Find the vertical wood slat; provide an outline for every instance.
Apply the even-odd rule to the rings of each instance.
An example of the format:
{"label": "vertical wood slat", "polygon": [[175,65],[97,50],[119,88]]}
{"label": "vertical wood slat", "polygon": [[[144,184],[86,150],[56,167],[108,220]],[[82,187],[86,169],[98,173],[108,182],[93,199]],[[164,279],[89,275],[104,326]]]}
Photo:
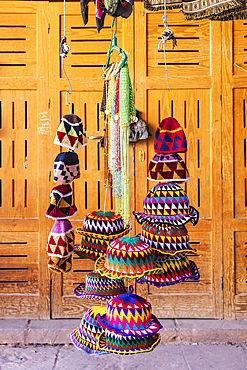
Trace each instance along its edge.
{"label": "vertical wood slat", "polygon": [[233,39],[232,31],[233,23],[231,22],[222,22],[222,68],[224,72],[222,75],[222,120],[224,123],[222,126],[222,143],[223,180],[223,225],[227,225],[224,227],[223,240],[223,271],[224,293],[224,318],[235,318],[234,309],[234,295],[235,291],[234,272],[235,267],[234,264],[234,208],[233,177],[232,178],[234,160],[233,153],[233,137],[232,122],[233,102],[232,79],[232,72],[233,52],[231,47]]}
{"label": "vertical wood slat", "polygon": [[[52,221],[44,216],[49,205],[49,197],[50,191],[49,176],[50,168],[52,168],[52,159],[50,155],[50,151],[46,149],[53,141],[50,128],[51,123],[49,105],[49,61],[45,48],[38,48],[38,90],[39,92],[37,104],[38,108],[37,116],[38,124],[38,145],[39,149],[38,162],[38,171],[39,185],[38,190],[39,214],[39,264],[40,268],[39,275],[40,288],[39,295],[39,319],[46,319],[50,318],[50,273],[47,267],[48,258],[47,256],[46,249],[47,237],[52,225]],[[47,1],[40,1],[37,3],[38,19],[38,45],[50,45],[50,40],[48,32],[49,13]]]}

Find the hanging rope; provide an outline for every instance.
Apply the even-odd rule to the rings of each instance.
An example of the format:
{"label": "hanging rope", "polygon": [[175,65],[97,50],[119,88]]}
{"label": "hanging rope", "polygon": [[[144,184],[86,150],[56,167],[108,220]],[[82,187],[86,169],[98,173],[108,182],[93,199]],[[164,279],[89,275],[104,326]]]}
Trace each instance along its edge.
{"label": "hanging rope", "polygon": [[62,58],[62,68],[65,76],[69,84],[70,92],[66,91],[66,106],[69,106],[69,110],[71,115],[71,107],[69,102],[68,104],[68,94],[71,95],[72,93],[72,89],[70,81],[67,74],[65,70],[64,62],[64,58],[68,56],[67,55],[71,49],[71,47],[67,44],[66,37],[66,0],[64,0],[64,35],[62,40],[60,43],[60,55]]}
{"label": "hanging rope", "polygon": [[169,97],[169,116],[171,116],[171,112],[170,105],[171,107],[170,90],[168,80],[168,75],[166,59],[166,54],[165,45],[168,40],[172,40],[173,42],[173,50],[176,45],[177,47],[177,42],[173,31],[171,31],[168,27],[167,21],[166,4],[166,0],[164,2],[164,14],[162,17],[164,28],[163,32],[161,34],[161,40],[158,45],[158,50],[160,51],[164,50],[164,59],[165,63],[166,79]]}

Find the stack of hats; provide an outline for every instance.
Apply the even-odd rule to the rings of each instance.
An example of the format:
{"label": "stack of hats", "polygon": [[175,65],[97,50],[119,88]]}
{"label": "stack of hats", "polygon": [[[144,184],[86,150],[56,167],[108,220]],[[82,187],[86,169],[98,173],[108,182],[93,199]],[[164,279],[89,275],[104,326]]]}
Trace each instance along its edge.
{"label": "stack of hats", "polygon": [[102,351],[98,349],[98,342],[100,334],[104,331],[102,327],[99,324],[98,320],[97,315],[103,316],[106,311],[106,307],[93,306],[87,310],[80,324],[71,334],[71,340],[74,346],[78,349],[90,355],[96,355],[107,354],[107,352]]}
{"label": "stack of hats", "polygon": [[72,217],[78,212],[74,201],[73,192],[70,183],[74,180],[80,178],[80,172],[78,155],[73,152],[83,146],[87,145],[87,140],[83,130],[81,119],[77,116],[73,114],[69,114],[62,117],[56,136],[54,143],[58,145],[62,146],[68,150],[68,152],[62,152],[57,155],[54,162],[54,182],[60,184],[52,189],[50,196],[50,204],[46,212],[46,216],[56,221],[52,228],[48,238],[47,247],[47,252],[49,257],[48,268],[56,272],[67,272],[71,270],[72,256],[74,248],[74,229],[68,219]]}
{"label": "stack of hats", "polygon": [[194,262],[188,260],[184,253],[196,253],[197,251],[191,248],[189,244],[189,236],[185,224],[190,221],[194,227],[197,223],[199,218],[199,214],[197,210],[189,204],[189,200],[184,190],[178,185],[189,180],[189,174],[186,166],[183,160],[178,154],[187,152],[187,143],[184,131],[175,118],[171,117],[162,120],[155,134],[154,147],[155,155],[150,162],[148,170],[147,178],[158,183],[150,189],[143,202],[144,206],[144,212],[133,212],[138,222],[142,225],[142,229],[140,239],[152,248],[154,261],[160,272],[145,276],[137,280],[138,283],[143,283],[152,284],[158,287],[174,284],[188,279],[193,280],[198,280],[200,275]]}
{"label": "stack of hats", "polygon": [[85,216],[82,228],[77,228],[76,232],[80,234],[82,237],[80,246],[76,247],[74,252],[82,259],[90,259],[96,261],[100,257],[104,257],[106,253],[107,248],[112,241],[127,234],[129,231],[129,227],[124,228],[123,220],[121,215],[115,215],[114,212],[109,212],[95,211],[89,213]]}
{"label": "stack of hats", "polygon": [[103,315],[98,315],[98,321],[104,330],[99,336],[98,347],[101,351],[123,355],[135,354],[138,353],[152,351],[157,346],[160,341],[160,334],[157,333],[162,327],[160,323],[157,319],[151,312],[151,304],[140,296],[133,294],[123,294],[111,299],[107,302],[106,313]]}

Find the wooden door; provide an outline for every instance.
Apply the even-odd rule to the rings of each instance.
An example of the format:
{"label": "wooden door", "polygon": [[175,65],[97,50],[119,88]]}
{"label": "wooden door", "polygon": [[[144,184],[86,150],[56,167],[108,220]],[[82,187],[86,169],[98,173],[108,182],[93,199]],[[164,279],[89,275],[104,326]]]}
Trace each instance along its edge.
{"label": "wooden door", "polygon": [[48,83],[47,35],[48,37],[47,4],[43,1],[34,1],[30,2],[20,1],[1,1],[0,14],[0,125],[0,280],[0,317],[11,317],[44,318],[50,316],[49,287],[50,283],[46,258],[45,246],[47,235],[45,212],[45,208],[49,199],[49,170],[43,163],[49,164],[49,158],[47,147],[49,142]]}
{"label": "wooden door", "polygon": [[223,219],[224,223],[223,242],[224,282],[224,313],[226,318],[247,319],[247,178],[246,147],[247,131],[246,126],[247,78],[246,60],[247,60],[246,42],[247,38],[247,25],[246,21],[236,21],[234,22],[227,22],[222,25],[222,41],[223,62],[222,67],[224,71],[222,81],[223,102],[222,117],[223,125],[222,129],[223,139],[222,154],[224,187],[223,188]]}
{"label": "wooden door", "polygon": [[[66,2],[66,30],[67,42],[71,47],[71,51],[65,60],[65,69],[70,79],[73,91],[72,95],[68,97],[72,111],[82,119],[86,133],[88,137],[98,137],[103,135],[104,122],[98,118],[103,89],[102,68],[106,61],[108,50],[112,36],[112,20],[111,16],[106,16],[104,28],[98,33],[96,28],[94,3],[89,3],[89,20],[87,25],[83,26],[79,2]],[[74,227],[82,227],[84,217],[87,212],[104,209],[105,190],[104,183],[104,150],[99,145],[99,140],[89,140],[88,146],[77,151],[79,156],[81,173],[81,178],[74,182],[73,186],[78,213],[71,221]],[[81,283],[85,282],[85,277],[88,272],[94,269],[94,263],[90,260],[82,260],[73,255],[73,263],[71,272],[64,274],[52,273],[51,296],[51,306],[52,318],[71,317],[81,317],[86,310],[95,303],[91,301],[77,299],[73,293],[76,286]],[[50,36],[52,40],[50,54],[50,85],[52,125],[52,133],[54,137],[62,115],[69,113],[69,109],[66,105],[66,90],[70,89],[61,67],[61,61],[59,55],[59,43],[63,36],[63,2],[55,3],[50,2]],[[130,52],[129,63],[131,78],[133,78],[134,55],[133,50],[133,17],[127,20],[117,19],[117,33],[118,45]],[[131,206],[133,210],[134,194],[134,175],[133,146],[130,151],[132,165],[130,169],[131,179],[130,188]],[[111,210],[115,207],[109,188],[108,193],[106,210]],[[53,157],[60,151],[59,146],[53,145]],[[76,234],[76,243],[80,244],[80,236]]]}
{"label": "wooden door", "polygon": [[[159,289],[151,286],[136,286],[137,292],[148,299],[152,305],[154,313],[159,317],[168,318],[181,317],[221,318],[223,314],[221,269],[222,257],[222,209],[221,144],[221,43],[220,39],[221,27],[219,22],[202,21],[198,22],[185,22],[182,13],[174,11],[168,13],[169,26],[174,32],[178,45],[172,51],[172,42],[168,41],[166,45],[166,56],[169,84],[171,91],[171,115],[177,119],[184,129],[187,137],[188,145],[188,151],[184,157],[190,174],[191,179],[185,186],[191,204],[200,211],[200,220],[196,227],[188,225],[191,244],[198,250],[198,254],[189,257],[199,266],[201,277],[199,282],[186,282],[172,286]],[[135,171],[138,194],[136,198],[136,210],[141,211],[143,207],[142,203],[146,193],[155,183],[146,180],[147,166],[154,153],[153,143],[155,130],[162,119],[169,116],[169,100],[165,72],[164,52],[158,52],[158,45],[163,28],[162,12],[143,12],[143,4],[135,3],[135,43],[136,52],[135,56],[136,104],[137,109],[141,111],[150,128],[153,136],[147,143],[136,143],[136,159],[139,151],[145,151],[145,162],[139,162],[137,158]],[[216,34],[220,37],[210,37]],[[137,225],[137,232],[141,227]]]}

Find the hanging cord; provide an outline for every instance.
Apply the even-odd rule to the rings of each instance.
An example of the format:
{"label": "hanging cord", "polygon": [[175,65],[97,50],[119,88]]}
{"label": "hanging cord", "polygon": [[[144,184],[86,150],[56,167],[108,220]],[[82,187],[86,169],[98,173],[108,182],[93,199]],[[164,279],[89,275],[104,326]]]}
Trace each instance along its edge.
{"label": "hanging cord", "polygon": [[71,49],[71,47],[67,44],[66,39],[66,0],[64,0],[64,35],[62,40],[60,43],[60,55],[62,59],[62,68],[67,80],[69,84],[70,92],[66,91],[66,106],[69,106],[69,110],[71,115],[71,107],[69,102],[68,104],[68,94],[71,95],[72,93],[72,89],[70,81],[65,70],[64,62],[64,58],[68,56],[67,55]]}
{"label": "hanging cord", "polygon": [[158,50],[160,51],[164,50],[164,59],[165,63],[166,79],[169,96],[169,116],[171,116],[171,107],[170,109],[171,104],[170,91],[168,80],[168,75],[166,59],[166,54],[165,45],[168,40],[172,40],[173,42],[173,50],[176,45],[177,47],[177,42],[173,31],[171,31],[168,27],[167,21],[166,6],[166,0],[164,2],[164,14],[162,17],[164,28],[164,29],[161,35],[161,40],[158,45]]}

